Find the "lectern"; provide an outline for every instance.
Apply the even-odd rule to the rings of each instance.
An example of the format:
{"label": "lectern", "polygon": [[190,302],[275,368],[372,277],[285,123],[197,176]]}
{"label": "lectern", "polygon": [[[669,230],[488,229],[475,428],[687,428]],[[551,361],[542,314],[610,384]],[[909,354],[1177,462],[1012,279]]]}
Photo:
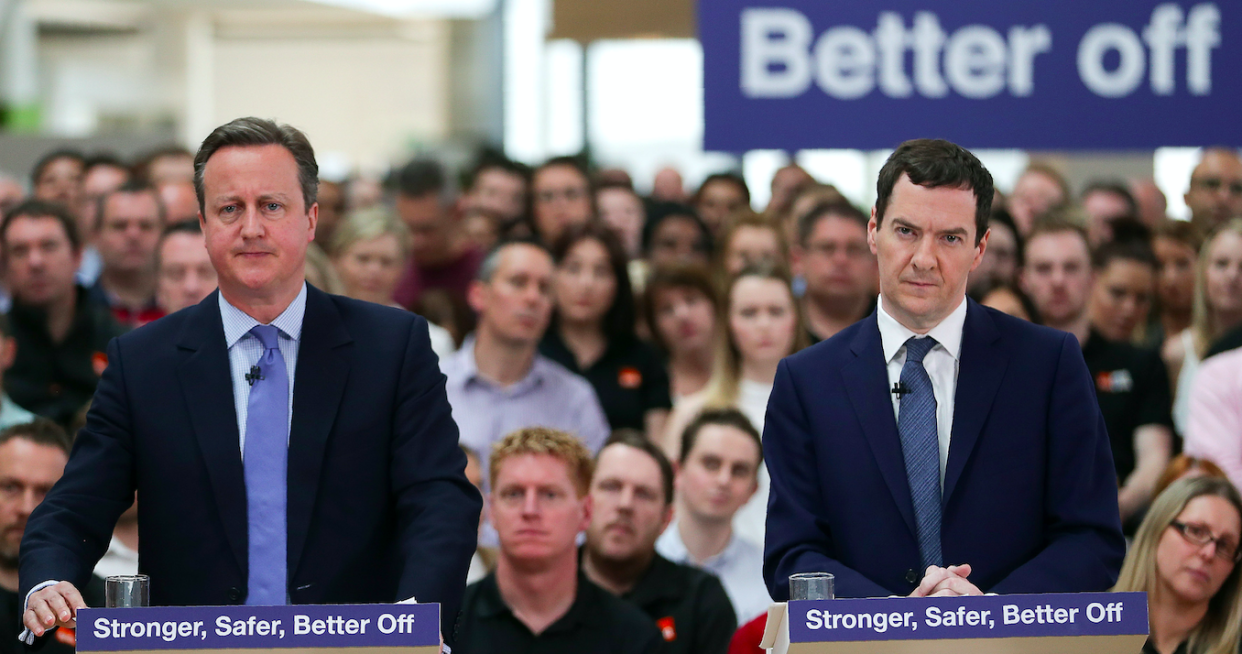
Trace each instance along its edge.
{"label": "lectern", "polygon": [[884,598],[793,601],[770,606],[763,644],[775,654],[951,654],[1139,654],[1148,634],[1146,593],[1089,593],[1079,594],[1007,595],[942,598]]}
{"label": "lectern", "polygon": [[297,654],[344,654],[355,651],[361,654],[439,654],[439,604],[376,604],[372,605],[305,605],[287,606],[165,607],[82,609],[77,612],[77,652],[154,652],[192,651],[199,654],[217,651],[223,654],[248,654],[274,650],[298,650]]}

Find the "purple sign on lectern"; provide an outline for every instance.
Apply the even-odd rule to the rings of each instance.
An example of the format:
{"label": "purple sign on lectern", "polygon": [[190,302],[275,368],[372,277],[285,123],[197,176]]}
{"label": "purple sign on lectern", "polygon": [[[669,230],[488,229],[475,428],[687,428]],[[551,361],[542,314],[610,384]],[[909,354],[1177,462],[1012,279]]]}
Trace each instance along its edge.
{"label": "purple sign on lectern", "polygon": [[1147,635],[1149,629],[1146,594],[1129,592],[1037,595],[1001,595],[947,598],[891,598],[790,601],[787,610],[791,643],[885,640],[932,640],[951,639]]}
{"label": "purple sign on lectern", "polygon": [[77,613],[77,652],[100,652],[204,649],[238,649],[409,647],[433,646],[439,643],[440,608],[438,604],[378,604],[374,605],[331,605],[119,608],[111,609],[82,609]]}

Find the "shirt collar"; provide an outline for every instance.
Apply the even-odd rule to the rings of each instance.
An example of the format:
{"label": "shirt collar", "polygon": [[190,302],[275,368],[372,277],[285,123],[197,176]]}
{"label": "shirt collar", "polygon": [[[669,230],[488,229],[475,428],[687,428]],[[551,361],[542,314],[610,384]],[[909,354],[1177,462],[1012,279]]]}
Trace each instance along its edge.
{"label": "shirt collar", "polygon": [[[473,332],[464,339],[461,347],[454,355],[460,368],[461,378],[464,383],[480,382],[495,386],[494,383],[479,375],[475,351],[476,337]],[[536,351],[531,367],[526,376],[521,380],[509,386],[509,390],[519,390],[542,381],[548,372],[551,362]]]}
{"label": "shirt collar", "polygon": [[[255,327],[261,323],[227,301],[221,292],[218,298],[226,340],[226,346],[230,348]],[[284,336],[295,342],[299,342],[306,306],[307,286],[304,282],[298,294],[285,310],[271,322]]]}
{"label": "shirt collar", "polygon": [[[958,307],[926,334],[936,340],[955,360],[959,360],[961,342],[967,310],[968,301],[963,297]],[[900,323],[885,310],[882,295],[877,304],[877,321],[886,362],[891,362],[896,356],[909,338],[919,335]]]}

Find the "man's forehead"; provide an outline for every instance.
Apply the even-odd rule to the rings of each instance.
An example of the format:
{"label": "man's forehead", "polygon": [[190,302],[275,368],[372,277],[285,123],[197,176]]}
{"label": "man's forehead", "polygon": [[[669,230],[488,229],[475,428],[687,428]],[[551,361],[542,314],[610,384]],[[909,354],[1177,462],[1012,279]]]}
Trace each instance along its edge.
{"label": "man's forehead", "polygon": [[614,443],[601,450],[596,462],[595,479],[610,478],[621,479],[637,483],[649,483],[653,486],[660,485],[660,466],[652,456],[647,453],[623,443]]}
{"label": "man's forehead", "polygon": [[1227,173],[1242,176],[1242,161],[1236,154],[1226,151],[1214,150],[1205,154],[1192,173],[1192,177],[1198,177],[1202,175]]}
{"label": "man's forehead", "polygon": [[[757,452],[758,448],[752,437],[736,427],[730,425],[710,424],[701,428],[690,455],[702,455],[709,454],[728,459],[742,459],[745,452]],[[749,445],[751,449],[746,451],[743,442]]]}
{"label": "man's forehead", "polygon": [[1090,261],[1089,247],[1081,235],[1073,231],[1067,230],[1037,234],[1029,239],[1026,246],[1026,254],[1028,259],[1037,259],[1059,261],[1068,261],[1078,259]]}

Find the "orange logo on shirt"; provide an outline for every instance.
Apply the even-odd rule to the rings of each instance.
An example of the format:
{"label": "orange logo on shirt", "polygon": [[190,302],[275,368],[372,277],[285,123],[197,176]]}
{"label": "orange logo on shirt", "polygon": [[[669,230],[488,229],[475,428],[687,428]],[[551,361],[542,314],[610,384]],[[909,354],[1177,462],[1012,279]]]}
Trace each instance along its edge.
{"label": "orange logo on shirt", "polygon": [[665,641],[668,642],[672,642],[676,640],[676,635],[674,618],[670,616],[657,620],[656,623],[660,630]]}
{"label": "orange logo on shirt", "polygon": [[97,376],[102,376],[102,375],[108,364],[108,358],[106,352],[97,352],[92,353],[92,366],[94,371]]}
{"label": "orange logo on shirt", "polygon": [[618,378],[618,382],[621,387],[627,389],[636,389],[640,387],[642,383],[642,376],[640,371],[633,367],[624,367],[619,371]]}

